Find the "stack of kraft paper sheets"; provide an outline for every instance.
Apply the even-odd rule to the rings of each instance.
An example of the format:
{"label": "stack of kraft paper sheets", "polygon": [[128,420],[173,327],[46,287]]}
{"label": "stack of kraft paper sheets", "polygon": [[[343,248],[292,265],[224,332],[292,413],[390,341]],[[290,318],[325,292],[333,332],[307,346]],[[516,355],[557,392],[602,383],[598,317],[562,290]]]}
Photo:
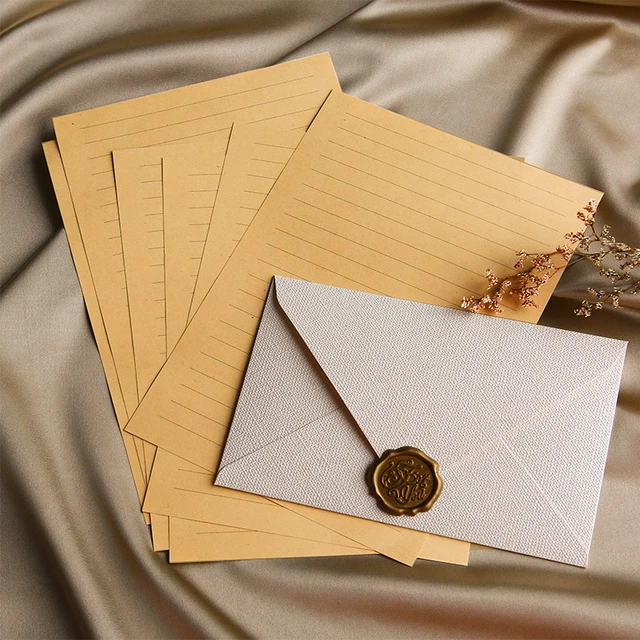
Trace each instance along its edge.
{"label": "stack of kraft paper sheets", "polygon": [[[467,564],[469,542],[227,489],[213,483],[272,276],[277,275],[448,307],[459,307],[462,297],[483,295],[487,267],[502,277],[512,272],[517,250],[546,254],[565,242],[564,235],[584,228],[575,212],[603,194],[342,93],[328,53],[54,118],[56,139],[43,146],[144,515],[151,528],[155,550],[168,550],[171,562],[287,557],[383,554],[411,566],[417,558]],[[536,309],[505,300],[503,317],[536,324],[560,274],[541,290]]]}

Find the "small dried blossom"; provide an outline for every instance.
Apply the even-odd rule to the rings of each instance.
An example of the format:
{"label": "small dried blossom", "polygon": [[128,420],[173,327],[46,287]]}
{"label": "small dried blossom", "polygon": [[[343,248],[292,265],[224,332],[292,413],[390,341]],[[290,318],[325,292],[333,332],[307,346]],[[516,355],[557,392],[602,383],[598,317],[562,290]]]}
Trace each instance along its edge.
{"label": "small dried blossom", "polygon": [[[585,223],[585,230],[565,234],[568,244],[559,245],[554,252],[543,254],[532,254],[522,250],[516,252],[517,260],[513,267],[519,271],[501,279],[488,268],[484,274],[489,284],[486,294],[476,297],[463,297],[461,307],[475,313],[486,311],[493,313],[501,313],[500,304],[506,295],[514,297],[525,307],[539,307],[535,299],[540,293],[540,288],[546,284],[551,277],[563,269],[584,260],[590,261],[599,271],[600,276],[607,279],[613,284],[627,283],[626,287],[614,286],[612,291],[588,289],[588,293],[596,300],[583,300],[580,308],[574,310],[577,316],[590,317],[594,311],[602,309],[606,303],[616,308],[621,307],[621,297],[640,293],[640,281],[632,272],[640,266],[640,249],[618,242],[611,234],[609,226],[605,225],[600,233],[595,230],[594,217],[598,202],[592,200],[577,213],[577,218]],[[605,266],[604,262],[613,263],[614,268]]]}
{"label": "small dried blossom", "polygon": [[478,297],[464,297],[461,302],[461,307],[475,313],[485,310],[494,313],[501,313],[500,304],[507,295],[511,296],[518,300],[523,307],[539,307],[535,299],[540,293],[540,288],[546,284],[552,276],[565,267],[572,253],[571,249],[567,245],[563,245],[554,252],[547,254],[531,254],[521,250],[516,253],[517,260],[514,267],[521,270],[527,262],[528,268],[501,279],[489,269],[484,273],[489,285],[486,293]]}
{"label": "small dried blossom", "polygon": [[638,272],[640,268],[640,248],[634,248],[624,243],[616,241],[608,225],[604,225],[598,234],[592,220],[587,222],[585,230],[578,242],[571,265],[586,260],[596,267],[600,276],[608,280],[613,287],[608,290],[591,288],[587,290],[592,299],[583,300],[580,307],[575,310],[576,316],[589,317],[594,311],[602,309],[607,303],[615,308],[620,308],[622,299],[636,294],[640,291],[640,278]]}

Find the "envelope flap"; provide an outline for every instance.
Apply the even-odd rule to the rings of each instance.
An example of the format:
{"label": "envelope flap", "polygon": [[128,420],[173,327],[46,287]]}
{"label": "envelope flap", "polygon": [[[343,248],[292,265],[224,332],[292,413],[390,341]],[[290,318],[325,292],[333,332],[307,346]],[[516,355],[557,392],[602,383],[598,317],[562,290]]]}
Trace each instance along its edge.
{"label": "envelope flap", "polygon": [[625,342],[491,317],[474,315],[461,311],[284,278],[275,277],[275,291],[278,304],[304,342],[378,455],[388,449],[409,445],[421,448],[441,463],[450,465],[464,458],[479,447],[516,430],[537,426],[541,420],[547,436],[553,437],[554,418],[546,413],[568,396],[576,407],[586,400],[585,393],[593,400],[593,387],[587,393],[587,382],[603,378],[595,391],[598,402],[594,412],[574,424],[561,424],[556,428],[573,431],[576,442],[593,427],[592,438],[608,440],[608,435],[597,433],[611,423],[626,346]]}

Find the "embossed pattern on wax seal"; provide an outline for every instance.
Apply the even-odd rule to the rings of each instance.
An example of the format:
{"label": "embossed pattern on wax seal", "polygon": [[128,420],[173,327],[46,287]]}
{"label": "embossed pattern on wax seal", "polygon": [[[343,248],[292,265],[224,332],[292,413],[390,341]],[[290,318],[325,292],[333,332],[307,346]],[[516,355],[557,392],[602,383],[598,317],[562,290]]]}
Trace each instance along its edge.
{"label": "embossed pattern on wax seal", "polygon": [[386,451],[369,469],[368,476],[371,492],[377,500],[379,508],[393,515],[415,515],[430,509],[441,493],[443,484],[440,476],[438,463],[416,447],[406,447]]}

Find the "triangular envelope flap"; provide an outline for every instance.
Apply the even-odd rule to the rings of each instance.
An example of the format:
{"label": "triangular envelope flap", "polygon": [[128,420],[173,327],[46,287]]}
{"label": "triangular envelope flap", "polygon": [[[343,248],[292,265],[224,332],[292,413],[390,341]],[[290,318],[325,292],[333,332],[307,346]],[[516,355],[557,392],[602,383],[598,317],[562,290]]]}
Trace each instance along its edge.
{"label": "triangular envelope flap", "polygon": [[230,465],[264,448],[291,433],[314,424],[342,407],[342,403],[330,390],[330,386],[319,381],[319,371],[311,366],[308,352],[275,301],[274,286],[272,282],[267,298],[233,419],[220,464],[220,472]]}
{"label": "triangular envelope flap", "polygon": [[[577,445],[587,432],[590,438],[607,441],[611,424],[581,410],[588,381],[600,379],[613,366],[616,374],[587,392],[597,395],[612,417],[624,358],[625,342],[444,308],[280,277],[275,277],[275,298],[377,453],[402,446],[417,446],[439,462],[443,471],[506,434],[526,428],[542,429],[551,436],[556,426],[552,408],[564,398],[571,398],[577,423],[557,426],[575,431]],[[581,456],[578,445],[574,456]]]}

